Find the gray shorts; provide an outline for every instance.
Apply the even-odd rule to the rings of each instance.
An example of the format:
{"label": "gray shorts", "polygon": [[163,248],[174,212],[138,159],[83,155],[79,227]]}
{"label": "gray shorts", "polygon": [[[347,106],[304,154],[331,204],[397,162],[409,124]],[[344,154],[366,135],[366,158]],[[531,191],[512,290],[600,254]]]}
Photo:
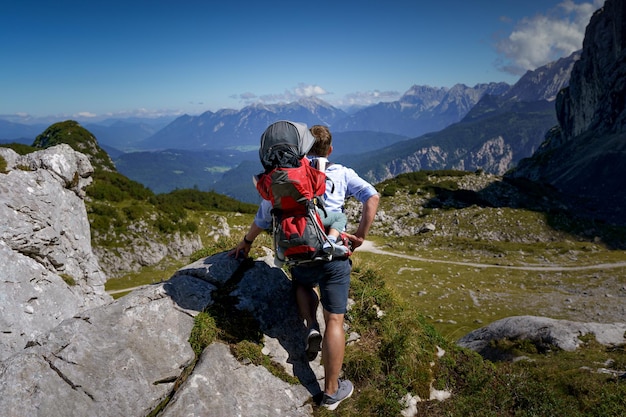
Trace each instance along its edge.
{"label": "gray shorts", "polygon": [[294,285],[301,285],[313,288],[318,284],[320,291],[320,301],[324,309],[329,312],[335,314],[345,314],[347,310],[347,302],[350,283],[351,263],[351,259],[340,259],[327,262],[322,262],[309,265],[303,265],[295,266],[291,269],[291,273]]}

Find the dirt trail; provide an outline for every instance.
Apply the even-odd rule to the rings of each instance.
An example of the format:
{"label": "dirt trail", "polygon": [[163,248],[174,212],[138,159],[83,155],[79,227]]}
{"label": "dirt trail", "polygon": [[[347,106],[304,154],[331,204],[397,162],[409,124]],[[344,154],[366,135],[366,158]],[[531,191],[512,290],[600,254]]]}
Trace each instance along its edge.
{"label": "dirt trail", "polygon": [[139,285],[141,286],[137,286],[123,289],[106,291],[106,293],[110,295],[122,293],[127,292],[140,288],[147,286],[145,285]]}
{"label": "dirt trail", "polygon": [[393,256],[411,260],[435,263],[453,264],[481,268],[497,268],[532,271],[576,271],[600,269],[606,269],[626,267],[626,262],[621,262],[606,264],[602,264],[579,266],[561,266],[557,265],[537,266],[517,266],[479,263],[466,262],[431,259],[387,251],[377,248],[372,241],[365,241],[356,251],[364,251],[389,256]]}

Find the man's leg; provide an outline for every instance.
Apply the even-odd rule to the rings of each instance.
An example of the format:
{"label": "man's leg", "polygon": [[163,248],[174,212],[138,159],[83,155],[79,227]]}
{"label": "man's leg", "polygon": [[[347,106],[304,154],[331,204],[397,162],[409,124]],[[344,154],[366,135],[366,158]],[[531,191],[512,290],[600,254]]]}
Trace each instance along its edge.
{"label": "man's leg", "polygon": [[295,283],[295,291],[296,301],[300,317],[305,321],[305,325],[309,331],[312,328],[320,329],[316,318],[316,314],[319,303],[319,298],[316,292],[313,288]]}
{"label": "man's leg", "polygon": [[336,393],[338,389],[338,381],[343,362],[345,350],[345,335],[343,326],[344,320],[344,314],[338,314],[330,313],[324,310],[324,316],[326,325],[324,337],[324,342],[322,346],[322,359],[325,371],[325,385],[324,392],[331,395]]}

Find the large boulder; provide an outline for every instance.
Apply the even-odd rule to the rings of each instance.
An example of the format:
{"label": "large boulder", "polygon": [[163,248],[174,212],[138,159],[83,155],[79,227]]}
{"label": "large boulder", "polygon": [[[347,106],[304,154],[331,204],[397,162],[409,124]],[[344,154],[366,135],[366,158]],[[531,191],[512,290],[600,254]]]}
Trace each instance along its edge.
{"label": "large boulder", "polygon": [[[160,408],[162,415],[172,417],[195,415],[227,416],[244,415],[312,416],[312,398],[320,395],[320,381],[323,371],[319,359],[308,363],[304,350],[305,327],[298,318],[290,281],[283,270],[270,266],[271,256],[263,260],[240,262],[222,253],[198,261],[180,270],[169,281],[143,287],[109,304],[79,313],[65,320],[50,332],[32,340],[26,347],[0,363],[0,408],[7,417],[35,416],[56,417],[108,416],[143,417]],[[293,384],[277,378],[265,367],[238,362],[224,343],[216,342],[206,348],[197,362],[188,340],[198,313],[226,299],[232,315],[253,313],[262,334],[263,353],[281,366],[287,374],[297,378],[299,383]]]}
{"label": "large boulder", "polygon": [[112,300],[105,292],[104,285],[106,279],[91,248],[90,228],[83,199],[84,189],[91,181],[92,167],[86,156],[73,150],[67,145],[61,145],[22,156],[7,148],[0,148],[0,155],[6,162],[6,172],[0,174],[0,262],[2,266],[0,277],[0,361],[23,348],[30,341],[44,334],[64,320],[83,310],[104,304]]}
{"label": "large boulder", "polygon": [[568,351],[576,350],[582,343],[581,336],[592,335],[598,343],[609,346],[616,346],[626,344],[626,323],[585,323],[534,316],[515,316],[499,320],[479,329],[473,331],[461,338],[457,343],[461,346],[471,349],[490,359],[507,359],[511,356],[504,352],[499,352],[492,342],[501,340],[518,341],[524,340],[532,342],[539,350],[544,350],[556,348]]}
{"label": "large boulder", "polygon": [[[324,378],[320,360],[308,362],[304,350],[305,327],[298,317],[290,281],[284,271],[273,266],[271,252],[261,260],[240,262],[223,253],[196,262],[180,270],[168,281],[140,288],[115,301],[104,290],[105,277],[91,248],[90,231],[84,203],[84,187],[90,183],[93,170],[87,158],[65,144],[22,156],[7,148],[0,148],[0,155],[6,162],[6,168],[0,177],[0,262],[3,266],[0,276],[0,415],[10,417],[35,416],[56,417],[81,416],[146,416],[159,410],[166,416],[210,415],[219,417],[241,414],[301,416],[312,415],[311,399],[321,394],[319,379]],[[262,366],[239,363],[224,343],[214,342],[197,358],[189,342],[197,314],[218,305],[232,316],[253,317],[259,328],[253,335],[263,346],[262,352],[284,369],[285,375],[297,378],[296,385],[278,378]]]}

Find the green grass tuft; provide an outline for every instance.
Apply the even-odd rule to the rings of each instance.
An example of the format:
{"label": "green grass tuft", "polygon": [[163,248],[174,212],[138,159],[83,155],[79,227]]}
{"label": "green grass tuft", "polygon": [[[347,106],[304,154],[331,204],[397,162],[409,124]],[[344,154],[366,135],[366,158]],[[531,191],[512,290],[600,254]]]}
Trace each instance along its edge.
{"label": "green grass tuft", "polygon": [[191,346],[197,357],[200,355],[205,348],[216,340],[220,332],[213,317],[209,314],[205,312],[200,312],[194,319],[194,326],[192,329],[189,340]]}

